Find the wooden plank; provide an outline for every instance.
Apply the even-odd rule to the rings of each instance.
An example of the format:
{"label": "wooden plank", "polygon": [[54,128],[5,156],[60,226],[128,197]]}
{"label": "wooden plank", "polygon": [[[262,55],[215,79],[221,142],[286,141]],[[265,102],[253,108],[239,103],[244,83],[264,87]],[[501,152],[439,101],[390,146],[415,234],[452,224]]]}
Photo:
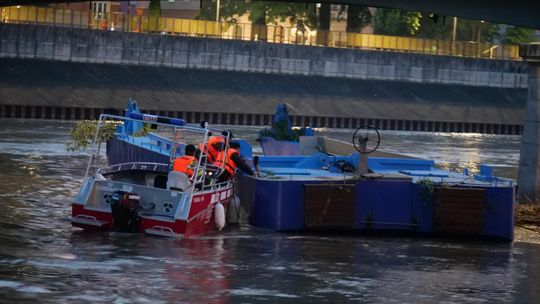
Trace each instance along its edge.
{"label": "wooden plank", "polygon": [[441,224],[442,225],[477,225],[481,226],[483,224],[483,220],[478,218],[471,218],[473,217],[467,218],[444,218],[439,217],[435,218],[437,225]]}
{"label": "wooden plank", "polygon": [[320,208],[312,209],[314,208],[306,209],[304,210],[304,214],[307,215],[311,215],[316,216],[320,214],[326,213],[347,214],[351,212],[354,212],[354,208],[347,207],[342,209],[338,208]]}
{"label": "wooden plank", "polygon": [[445,233],[460,233],[479,234],[482,230],[484,219],[484,213],[486,202],[485,193],[485,189],[461,188],[442,188],[436,190],[436,201],[434,213],[434,224],[435,231]]}
{"label": "wooden plank", "polygon": [[481,228],[479,227],[474,227],[459,225],[439,225],[438,228],[437,232],[446,233],[464,233],[477,234],[482,232]]}
{"label": "wooden plank", "polygon": [[474,211],[483,210],[485,209],[485,205],[484,204],[477,206],[463,206],[452,204],[439,204],[438,202],[437,207],[438,209],[451,210],[457,211],[461,211],[464,213],[465,213],[469,211]]}
{"label": "wooden plank", "polygon": [[485,197],[485,190],[483,189],[465,188],[441,188],[436,190],[437,194],[437,196],[442,198],[447,197],[451,197],[458,198],[456,197],[464,198],[468,197],[473,198],[478,198]]}
{"label": "wooden plank", "polygon": [[439,202],[453,204],[457,204],[465,206],[468,205],[476,205],[480,203],[481,203],[484,198],[484,196],[475,197],[465,196],[448,196],[442,197],[438,196],[437,198]]}
{"label": "wooden plank", "polygon": [[470,214],[477,215],[483,215],[484,213],[484,208],[474,209],[461,209],[442,207],[437,207],[435,213],[438,214],[443,214],[462,215],[466,215]]}
{"label": "wooden plank", "polygon": [[470,225],[456,224],[448,223],[444,223],[439,226],[441,228],[443,227],[447,229],[460,230],[468,230],[478,232],[482,231],[481,230],[481,226],[477,225]]}
{"label": "wooden plank", "polygon": [[482,218],[484,213],[485,212],[469,213],[447,212],[440,212],[438,209],[435,213],[435,216],[453,218]]}
{"label": "wooden plank", "polygon": [[350,208],[346,209],[324,209],[320,208],[322,209],[309,209],[304,211],[304,214],[307,216],[317,216],[321,214],[342,214],[347,215],[351,212],[354,212],[354,209]]}
{"label": "wooden plank", "polygon": [[461,208],[462,207],[480,207],[484,205],[483,198],[475,198],[477,199],[465,198],[465,199],[458,197],[454,198],[449,198],[439,199],[436,201],[440,204],[453,206]]}
{"label": "wooden plank", "polygon": [[445,192],[437,194],[439,195],[437,196],[442,199],[447,198],[452,199],[456,198],[465,199],[477,199],[485,196],[479,193],[462,193],[464,194],[458,193],[443,193]]}
{"label": "wooden plank", "polygon": [[452,227],[456,228],[461,227],[476,228],[474,229],[478,230],[483,226],[483,222],[468,223],[450,222],[452,221],[448,222],[443,222],[437,223],[438,227]]}
{"label": "wooden plank", "polygon": [[436,213],[435,215],[435,219],[444,219],[448,218],[449,219],[455,219],[474,220],[478,220],[476,221],[483,219],[482,214],[452,214]]}
{"label": "wooden plank", "polygon": [[354,228],[355,203],[354,196],[354,185],[314,184],[307,184],[304,188],[304,224],[306,228]]}

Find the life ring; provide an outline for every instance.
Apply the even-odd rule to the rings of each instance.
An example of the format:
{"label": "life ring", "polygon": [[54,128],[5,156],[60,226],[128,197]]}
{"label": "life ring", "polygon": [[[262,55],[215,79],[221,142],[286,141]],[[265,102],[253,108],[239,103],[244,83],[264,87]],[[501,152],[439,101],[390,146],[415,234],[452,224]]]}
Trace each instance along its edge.
{"label": "life ring", "polygon": [[225,213],[224,206],[220,203],[216,203],[214,210],[215,218],[215,223],[218,230],[221,231],[225,225]]}

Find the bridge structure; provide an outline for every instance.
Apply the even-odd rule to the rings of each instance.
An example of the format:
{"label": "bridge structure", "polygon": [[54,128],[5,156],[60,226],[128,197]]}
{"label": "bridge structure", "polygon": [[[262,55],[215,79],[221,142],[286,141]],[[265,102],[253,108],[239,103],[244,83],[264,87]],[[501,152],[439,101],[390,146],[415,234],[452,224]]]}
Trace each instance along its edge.
{"label": "bridge structure", "polygon": [[534,202],[540,201],[540,43],[534,44],[526,44],[521,46],[520,50],[520,54],[528,64],[528,89],[527,106],[523,123],[524,130],[522,135],[518,176],[518,191],[519,195]]}

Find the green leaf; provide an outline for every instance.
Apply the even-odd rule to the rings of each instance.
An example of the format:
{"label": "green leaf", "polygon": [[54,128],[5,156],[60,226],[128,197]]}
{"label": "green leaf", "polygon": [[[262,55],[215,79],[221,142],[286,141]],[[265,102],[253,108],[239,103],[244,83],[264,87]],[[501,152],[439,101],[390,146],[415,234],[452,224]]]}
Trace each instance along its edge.
{"label": "green leaf", "polygon": [[[77,122],[70,131],[71,141],[66,144],[66,151],[77,151],[85,149],[92,144],[95,135],[98,122],[97,120],[86,120]],[[106,121],[100,130],[98,136],[98,140],[105,141],[115,134],[117,125],[121,124],[121,122]]]}

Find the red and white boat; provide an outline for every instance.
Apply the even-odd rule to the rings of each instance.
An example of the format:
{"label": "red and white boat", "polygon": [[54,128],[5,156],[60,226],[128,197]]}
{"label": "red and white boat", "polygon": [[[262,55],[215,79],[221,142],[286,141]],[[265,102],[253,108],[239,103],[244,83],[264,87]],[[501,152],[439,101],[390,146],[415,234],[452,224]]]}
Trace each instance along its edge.
{"label": "red and white boat", "polygon": [[[217,183],[215,178],[220,174],[220,168],[206,163],[205,157],[201,155],[191,178],[180,172],[171,171],[168,164],[139,162],[119,164],[97,169],[93,175],[88,174],[93,166],[93,162],[99,151],[99,144],[90,159],[85,180],[72,205],[71,225],[90,230],[105,230],[129,232],[140,232],[154,235],[171,237],[199,235],[224,228],[226,209],[233,197],[233,181]],[[143,114],[132,114],[129,118],[105,114],[100,117],[99,126],[107,119],[145,122],[173,128],[175,134],[182,129],[181,134],[192,132],[199,135],[206,146],[211,130],[206,128],[197,128],[186,126],[183,120]],[[219,131],[213,130],[217,136],[221,136]],[[95,139],[98,139],[99,127]]]}

